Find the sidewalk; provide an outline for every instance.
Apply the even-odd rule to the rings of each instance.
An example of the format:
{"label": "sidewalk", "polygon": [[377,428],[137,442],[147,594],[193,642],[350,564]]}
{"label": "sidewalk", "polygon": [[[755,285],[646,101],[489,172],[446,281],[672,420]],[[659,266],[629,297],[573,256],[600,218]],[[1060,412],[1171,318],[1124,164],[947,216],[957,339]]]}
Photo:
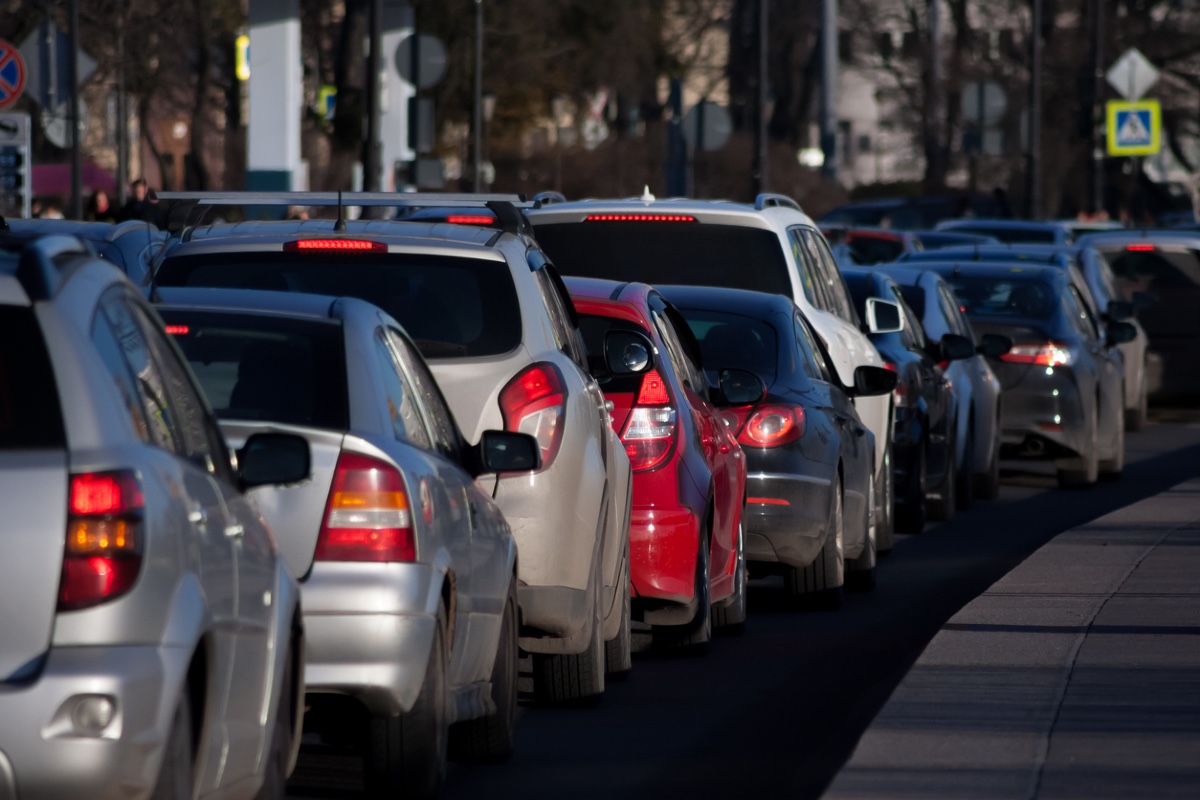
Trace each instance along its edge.
{"label": "sidewalk", "polygon": [[832,800],[856,798],[1115,798],[1200,798],[1200,481],[1191,481],[1056,537],[953,617],[930,643],[859,742],[854,753],[824,796]]}

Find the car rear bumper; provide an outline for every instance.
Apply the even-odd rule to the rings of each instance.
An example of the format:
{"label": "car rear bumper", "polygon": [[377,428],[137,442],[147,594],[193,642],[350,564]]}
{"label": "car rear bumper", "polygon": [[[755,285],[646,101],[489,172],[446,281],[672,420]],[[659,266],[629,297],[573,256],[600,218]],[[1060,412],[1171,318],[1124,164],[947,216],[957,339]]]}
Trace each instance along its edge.
{"label": "car rear bumper", "polygon": [[[158,775],[177,700],[191,655],[187,648],[147,647],[54,647],[39,678],[29,686],[0,687],[0,799],[58,800],[144,797],[151,791]],[[83,695],[109,697],[115,710],[111,723],[96,736],[82,736],[72,723],[72,712]]]}
{"label": "car rear bumper", "polygon": [[389,716],[409,711],[420,693],[436,628],[441,582],[438,572],[428,564],[317,564],[301,589],[306,645],[305,683],[307,692],[343,694],[357,698],[372,715]]}
{"label": "car rear bumper", "polygon": [[630,529],[630,555],[631,581],[634,599],[654,600],[685,604],[691,602],[695,594],[696,559],[699,549],[700,518],[687,508],[640,508],[635,506],[632,510]]}
{"label": "car rear bumper", "polygon": [[747,504],[743,518],[746,537],[745,556],[748,561],[779,563],[794,567],[804,567],[810,565],[821,550],[828,522],[831,479],[817,475],[783,474],[758,472],[747,475]]}
{"label": "car rear bumper", "polygon": [[1019,385],[1005,390],[1001,421],[1001,439],[1002,455],[1007,458],[1059,458],[1077,455],[1085,449],[1089,434],[1083,405],[1076,384],[1066,375],[1049,375],[1027,376]]}

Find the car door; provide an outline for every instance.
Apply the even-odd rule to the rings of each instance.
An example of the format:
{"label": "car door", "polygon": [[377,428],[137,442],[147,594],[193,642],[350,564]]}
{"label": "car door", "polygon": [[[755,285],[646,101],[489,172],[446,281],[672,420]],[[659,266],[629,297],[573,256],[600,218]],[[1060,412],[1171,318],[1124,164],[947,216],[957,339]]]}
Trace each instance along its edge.
{"label": "car door", "polygon": [[1068,284],[1065,297],[1068,311],[1088,350],[1095,359],[1100,400],[1098,423],[1100,442],[1107,441],[1114,437],[1117,426],[1123,424],[1124,407],[1123,388],[1124,367],[1122,354],[1118,346],[1109,344],[1100,329],[1098,321],[1093,317],[1078,288],[1072,284]]}
{"label": "car door", "polygon": [[151,356],[163,376],[168,397],[179,421],[180,441],[185,459],[205,470],[216,491],[216,499],[224,515],[223,534],[231,546],[236,574],[236,630],[231,682],[228,691],[229,752],[220,783],[226,786],[254,775],[268,734],[262,724],[269,708],[274,662],[275,585],[277,573],[277,549],[260,516],[236,486],[229,455],[220,431],[201,393],[184,366],[185,362],[156,319],[138,303],[131,303],[130,311],[140,325],[150,349]]}
{"label": "car door", "polygon": [[211,787],[225,783],[223,777],[231,745],[236,741],[229,722],[230,698],[239,630],[237,562],[234,544],[226,534],[228,521],[222,495],[208,464],[189,459],[183,423],[159,359],[155,358],[150,340],[135,311],[138,303],[122,289],[113,289],[103,298],[93,325],[92,338],[106,363],[118,355],[123,360],[145,416],[149,438],[158,446],[176,456],[188,513],[188,540],[180,543],[194,567],[204,592],[210,624],[211,662],[209,707],[211,743],[206,749],[207,761],[198,765],[200,785]]}

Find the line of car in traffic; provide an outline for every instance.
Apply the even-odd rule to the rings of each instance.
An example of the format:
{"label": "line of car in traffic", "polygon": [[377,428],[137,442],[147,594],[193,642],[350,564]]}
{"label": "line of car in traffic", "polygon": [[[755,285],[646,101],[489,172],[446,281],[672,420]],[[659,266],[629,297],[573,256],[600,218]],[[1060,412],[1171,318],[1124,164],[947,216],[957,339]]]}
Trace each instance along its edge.
{"label": "line of car in traffic", "polygon": [[[450,758],[501,761],[513,752],[519,653],[531,655],[535,701],[589,703],[632,669],[633,630],[648,631],[656,648],[703,654],[714,634],[744,629],[748,579],[780,574],[787,593],[835,609],[845,589],[870,590],[895,532],[914,532],[998,491],[1000,456],[1052,459],[1065,486],[1121,474],[1125,426],[1145,419],[1147,340],[1099,248],[974,245],[916,252],[873,266],[841,266],[819,228],[789,197],[765,193],[751,204],[655,198],[567,202],[549,197],[293,193],[162,195],[180,224],[169,232],[118,226],[60,231],[47,221],[0,225],[0,493],[17,514],[0,521],[5,548],[29,550],[1,583],[37,613],[0,615],[0,791],[25,797],[95,796],[97,784],[143,796],[279,796],[302,739],[359,751],[371,796],[436,794]],[[210,222],[215,210],[251,206],[266,214],[289,205],[328,206],[337,219]],[[345,219],[349,204],[379,214],[400,208],[397,219]]]}

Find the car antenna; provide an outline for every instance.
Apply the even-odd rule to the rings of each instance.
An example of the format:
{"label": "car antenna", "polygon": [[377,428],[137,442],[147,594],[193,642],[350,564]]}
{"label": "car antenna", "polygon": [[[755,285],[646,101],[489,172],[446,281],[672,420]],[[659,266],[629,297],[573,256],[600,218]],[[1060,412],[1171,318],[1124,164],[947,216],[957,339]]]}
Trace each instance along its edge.
{"label": "car antenna", "polygon": [[342,233],[346,232],[347,228],[344,216],[342,198],[342,191],[338,189],[337,194],[338,203],[337,204],[337,218],[333,230],[337,233]]}

